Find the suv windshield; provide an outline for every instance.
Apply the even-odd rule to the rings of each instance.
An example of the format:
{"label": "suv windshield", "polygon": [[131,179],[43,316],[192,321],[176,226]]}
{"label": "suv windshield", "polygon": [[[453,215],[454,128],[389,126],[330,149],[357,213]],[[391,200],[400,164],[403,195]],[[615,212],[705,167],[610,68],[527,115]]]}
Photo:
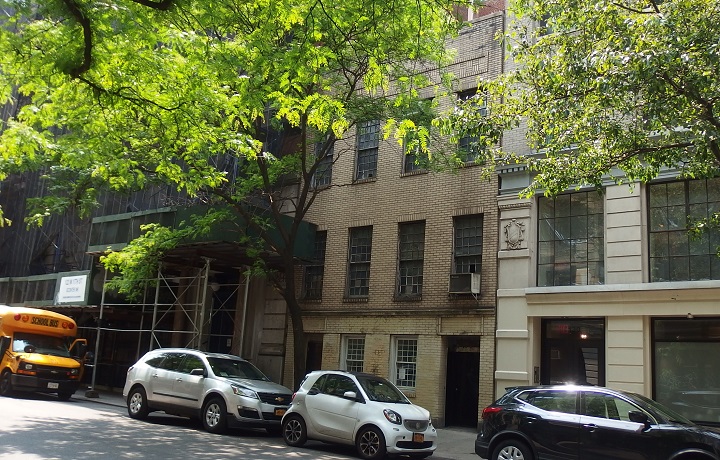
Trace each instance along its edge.
{"label": "suv windshield", "polygon": [[71,357],[66,340],[63,338],[27,333],[16,332],[14,336],[13,341],[13,352],[24,352],[26,346],[30,346],[34,348],[35,353],[58,356],[65,357]]}
{"label": "suv windshield", "polygon": [[258,369],[250,363],[246,361],[225,358],[209,357],[208,360],[214,374],[221,377],[234,378],[241,378],[245,379],[269,381],[269,379]]}
{"label": "suv windshield", "polygon": [[384,402],[393,403],[410,404],[410,402],[400,390],[387,380],[380,378],[362,377],[362,376],[357,379],[368,396],[370,400]]}
{"label": "suv windshield", "polygon": [[668,421],[688,425],[694,425],[694,423],[688,419],[665,406],[653,400],[638,394],[632,393],[631,396],[640,401],[650,408],[650,410],[664,418]]}

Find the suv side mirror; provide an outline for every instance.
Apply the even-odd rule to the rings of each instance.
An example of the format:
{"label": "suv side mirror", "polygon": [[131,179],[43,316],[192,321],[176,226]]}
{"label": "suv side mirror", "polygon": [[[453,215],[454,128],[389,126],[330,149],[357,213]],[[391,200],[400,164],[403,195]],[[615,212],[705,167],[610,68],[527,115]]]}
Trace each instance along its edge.
{"label": "suv side mirror", "polygon": [[200,376],[207,377],[207,371],[203,368],[195,368],[197,369],[193,369],[190,371],[190,375],[196,376]]}
{"label": "suv side mirror", "polygon": [[629,420],[636,423],[640,423],[644,425],[646,429],[650,427],[650,420],[648,416],[644,413],[640,411],[629,411],[628,414]]}

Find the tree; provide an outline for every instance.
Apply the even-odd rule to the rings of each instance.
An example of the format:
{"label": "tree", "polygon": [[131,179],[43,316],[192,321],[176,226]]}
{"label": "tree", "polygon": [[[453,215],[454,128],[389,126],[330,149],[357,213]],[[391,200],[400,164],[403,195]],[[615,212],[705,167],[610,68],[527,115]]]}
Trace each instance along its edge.
{"label": "tree", "polygon": [[[485,147],[485,160],[488,166],[504,163],[524,163],[536,174],[525,194],[530,195],[539,189],[550,195],[580,185],[601,186],[605,180],[628,181],[647,181],[657,176],[662,168],[678,169],[683,178],[708,177],[720,173],[720,80],[716,77],[720,62],[720,3],[710,0],[516,0],[510,9],[517,17],[505,36],[513,67],[501,79],[483,84],[489,99],[489,114],[468,113],[453,114],[438,122],[441,126],[465,129],[474,133]],[[530,153],[504,150],[497,145],[504,130],[520,128],[526,129]]]}
{"label": "tree", "polygon": [[[413,120],[396,115],[416,101],[418,88],[430,84],[422,70],[443,65],[449,57],[443,42],[462,25],[451,14],[454,2],[443,0],[390,1],[376,0],[345,0],[326,3],[321,0],[254,0],[250,1],[136,0],[98,3],[75,0],[53,0],[46,2],[3,2],[4,24],[0,38],[0,78],[4,99],[15,104],[19,96],[28,99],[16,118],[7,120],[0,141],[0,176],[31,170],[44,171],[55,192],[38,200],[28,223],[41,225],[46,216],[76,206],[90,212],[102,190],[133,191],[156,184],[172,184],[190,197],[201,197],[204,204],[226,206],[222,214],[191,222],[177,234],[153,226],[127,253],[106,258],[107,265],[120,270],[131,281],[143,278],[142,273],[183,237],[203,231],[229,217],[227,209],[244,220],[255,236],[246,241],[257,261],[256,269],[266,272],[287,303],[294,334],[294,371],[296,381],[304,374],[306,344],[296,284],[293,252],[298,230],[318,191],[312,187],[312,178],[338,138],[344,136],[357,120],[391,118],[399,133],[414,130]],[[212,159],[230,159],[237,174]],[[275,272],[267,262],[269,255],[281,261]],[[291,218],[290,226],[282,226],[284,216]],[[288,177],[294,178],[293,187],[286,187]]]}

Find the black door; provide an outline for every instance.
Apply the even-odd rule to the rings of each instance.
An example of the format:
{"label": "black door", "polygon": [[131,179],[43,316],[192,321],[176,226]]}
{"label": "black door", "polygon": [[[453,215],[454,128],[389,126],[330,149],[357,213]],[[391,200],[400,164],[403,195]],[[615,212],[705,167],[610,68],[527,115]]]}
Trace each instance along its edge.
{"label": "black door", "polygon": [[556,384],[569,383],[599,385],[603,386],[605,382],[605,340],[604,319],[547,319],[543,321],[541,383],[546,384]]}
{"label": "black door", "polygon": [[476,427],[478,423],[479,364],[480,366],[479,338],[475,337],[462,338],[458,337],[449,338],[447,362],[445,422],[447,426],[461,426]]}

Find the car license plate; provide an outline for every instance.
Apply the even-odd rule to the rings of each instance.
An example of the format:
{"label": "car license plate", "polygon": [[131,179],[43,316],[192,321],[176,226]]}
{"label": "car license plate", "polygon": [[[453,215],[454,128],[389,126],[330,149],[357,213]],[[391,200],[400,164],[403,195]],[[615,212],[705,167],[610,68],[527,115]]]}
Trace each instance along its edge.
{"label": "car license plate", "polygon": [[287,409],[276,408],[275,411],[275,415],[278,416],[283,416],[285,414],[286,410]]}
{"label": "car license plate", "polygon": [[413,437],[412,441],[417,443],[421,443],[424,442],[424,434],[422,433],[413,433]]}
{"label": "car license plate", "polygon": [[59,384],[54,382],[50,382],[47,384],[47,388],[50,389],[57,389],[59,388]]}

